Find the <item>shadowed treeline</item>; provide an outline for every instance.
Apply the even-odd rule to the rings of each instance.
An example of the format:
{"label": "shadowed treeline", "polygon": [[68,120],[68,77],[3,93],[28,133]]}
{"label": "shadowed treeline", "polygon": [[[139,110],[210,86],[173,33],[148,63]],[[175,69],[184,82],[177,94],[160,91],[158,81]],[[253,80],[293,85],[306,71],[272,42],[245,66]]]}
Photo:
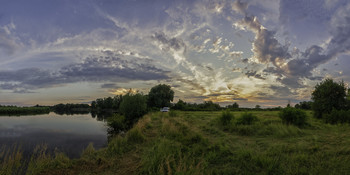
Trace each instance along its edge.
{"label": "shadowed treeline", "polygon": [[0,115],[10,115],[8,116],[15,115],[27,115],[44,114],[48,114],[50,112],[50,108],[48,107],[35,106],[33,107],[26,107],[8,106],[1,106],[0,104]]}

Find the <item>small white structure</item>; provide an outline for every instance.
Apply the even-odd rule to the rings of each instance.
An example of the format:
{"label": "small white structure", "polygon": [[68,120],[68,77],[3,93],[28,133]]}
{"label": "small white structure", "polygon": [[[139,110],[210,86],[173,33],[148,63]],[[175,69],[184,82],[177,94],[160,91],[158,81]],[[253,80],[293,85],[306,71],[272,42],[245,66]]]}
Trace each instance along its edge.
{"label": "small white structure", "polygon": [[162,112],[169,112],[170,108],[168,107],[164,107],[159,110]]}

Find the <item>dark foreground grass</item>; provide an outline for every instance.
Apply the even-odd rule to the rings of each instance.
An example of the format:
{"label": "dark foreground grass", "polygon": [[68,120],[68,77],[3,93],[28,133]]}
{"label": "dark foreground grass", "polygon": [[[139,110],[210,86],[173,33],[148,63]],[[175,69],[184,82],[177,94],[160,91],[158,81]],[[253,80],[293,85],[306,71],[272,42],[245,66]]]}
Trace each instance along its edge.
{"label": "dark foreground grass", "polygon": [[[307,126],[299,127],[292,125],[284,125],[278,116],[278,112],[251,112],[257,119],[248,124],[240,124],[239,117],[228,124],[222,124],[221,118],[222,112],[181,112],[177,111],[173,113],[153,113],[145,116],[124,136],[118,136],[112,139],[106,148],[96,151],[91,144],[83,151],[80,159],[69,159],[60,152],[50,156],[45,154],[45,147],[40,147],[37,152],[27,164],[26,169],[21,169],[23,162],[20,149],[10,154],[5,151],[0,152],[1,159],[0,174],[14,174],[25,171],[29,174],[350,174],[350,125],[333,125],[325,124],[310,117],[310,112],[308,112]],[[242,112],[234,112],[233,116],[241,116],[246,114]]]}

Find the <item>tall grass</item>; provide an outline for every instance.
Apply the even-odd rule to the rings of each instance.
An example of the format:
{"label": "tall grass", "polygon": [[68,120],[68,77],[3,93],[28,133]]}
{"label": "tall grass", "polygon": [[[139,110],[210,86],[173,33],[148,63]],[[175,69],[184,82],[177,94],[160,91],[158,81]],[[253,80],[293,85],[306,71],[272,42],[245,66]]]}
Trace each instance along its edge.
{"label": "tall grass", "polygon": [[[220,121],[221,112],[178,112],[176,116],[170,116],[165,113],[153,113],[145,116],[136,123],[133,128],[123,136],[118,135],[111,139],[107,148],[100,150],[95,150],[91,144],[82,152],[82,157],[77,160],[67,160],[63,154],[51,156],[39,151],[36,157],[33,157],[30,173],[49,174],[172,174],[349,174],[350,154],[350,136],[346,133],[350,133],[350,125],[334,125],[326,124],[315,119],[309,119],[309,125],[302,127],[291,125],[285,125],[279,117],[277,112],[251,112],[258,120],[248,124],[237,124],[234,119],[224,128]],[[242,116],[243,112],[232,112],[233,115]],[[10,167],[17,167],[13,162]],[[12,157],[17,157],[14,153]]]}

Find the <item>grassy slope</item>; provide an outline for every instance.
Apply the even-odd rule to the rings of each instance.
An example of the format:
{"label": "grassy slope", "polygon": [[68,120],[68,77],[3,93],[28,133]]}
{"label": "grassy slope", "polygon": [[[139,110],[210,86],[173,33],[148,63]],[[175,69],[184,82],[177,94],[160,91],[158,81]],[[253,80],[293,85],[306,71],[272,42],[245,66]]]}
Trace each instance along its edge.
{"label": "grassy slope", "polygon": [[[309,126],[302,128],[291,126],[282,125],[277,112],[258,112],[252,112],[258,117],[259,121],[252,125],[235,125],[234,122],[228,126],[221,126],[218,118],[222,112],[187,112],[157,113],[145,115],[124,137],[115,137],[106,148],[96,152],[91,145],[82,153],[82,158],[78,160],[70,160],[59,154],[55,158],[42,156],[31,161],[28,172],[35,174],[176,174],[296,174],[350,174],[350,125],[328,125],[309,117]],[[233,112],[236,119],[240,116],[242,112]],[[4,165],[0,165],[0,169],[4,169]]]}

